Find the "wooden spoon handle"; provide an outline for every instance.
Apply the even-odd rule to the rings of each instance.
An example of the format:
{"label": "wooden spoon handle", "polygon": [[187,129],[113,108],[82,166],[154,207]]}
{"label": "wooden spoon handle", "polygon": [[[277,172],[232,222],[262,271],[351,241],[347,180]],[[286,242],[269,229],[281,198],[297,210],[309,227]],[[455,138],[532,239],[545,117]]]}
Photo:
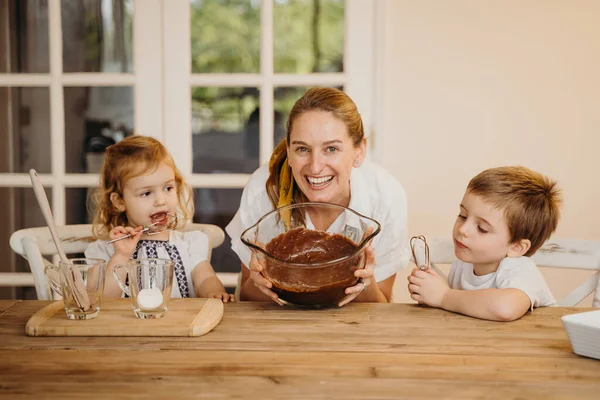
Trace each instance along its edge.
{"label": "wooden spoon handle", "polygon": [[[34,192],[42,213],[49,229],[60,258],[63,262],[68,263],[68,259],[62,247],[55,223],[48,201],[46,194],[36,171],[32,168],[29,172]],[[74,298],[80,308],[85,311],[90,308],[90,302],[85,285],[79,271],[70,271],[66,275],[67,281],[71,287],[74,295]]]}

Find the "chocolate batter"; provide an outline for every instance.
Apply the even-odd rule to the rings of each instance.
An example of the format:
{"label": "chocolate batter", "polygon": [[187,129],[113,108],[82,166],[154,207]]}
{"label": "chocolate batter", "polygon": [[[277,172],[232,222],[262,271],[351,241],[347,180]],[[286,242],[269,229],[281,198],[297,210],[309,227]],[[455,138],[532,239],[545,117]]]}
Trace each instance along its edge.
{"label": "chocolate batter", "polygon": [[[282,299],[294,304],[303,305],[330,305],[335,304],[344,297],[345,288],[355,285],[358,279],[354,275],[354,270],[364,267],[364,252],[357,252],[357,245],[343,235],[301,228],[296,228],[274,238],[266,245],[266,252],[286,262],[278,261],[268,257],[265,275],[273,284],[273,289]],[[344,260],[327,266],[318,266],[319,263],[336,260],[348,256],[352,256]],[[294,263],[295,265],[286,264],[287,262]]]}

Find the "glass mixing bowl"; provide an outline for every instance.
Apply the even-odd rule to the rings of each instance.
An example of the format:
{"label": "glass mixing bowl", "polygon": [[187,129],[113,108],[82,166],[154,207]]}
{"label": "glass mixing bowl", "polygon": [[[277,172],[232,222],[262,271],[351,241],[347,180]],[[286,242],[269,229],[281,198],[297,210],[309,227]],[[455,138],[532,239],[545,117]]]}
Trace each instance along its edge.
{"label": "glass mixing bowl", "polygon": [[[345,289],[356,284],[359,279],[353,275],[357,269],[364,268],[366,261],[365,250],[368,244],[381,230],[380,224],[373,219],[362,215],[349,208],[329,203],[308,202],[289,205],[267,213],[241,235],[242,242],[252,250],[263,267],[263,276],[273,284],[272,289],[285,303],[301,306],[319,307],[336,305],[345,295]],[[311,221],[318,221],[329,226],[326,231],[317,231]]]}

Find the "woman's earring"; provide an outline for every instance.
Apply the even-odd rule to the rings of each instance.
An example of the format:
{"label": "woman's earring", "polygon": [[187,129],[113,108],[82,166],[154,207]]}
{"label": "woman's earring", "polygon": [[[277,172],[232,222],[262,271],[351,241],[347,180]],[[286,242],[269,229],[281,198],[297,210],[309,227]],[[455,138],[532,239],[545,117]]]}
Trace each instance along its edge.
{"label": "woman's earring", "polygon": [[361,165],[360,164],[358,159],[355,159],[353,163],[353,165],[356,169],[357,168]]}

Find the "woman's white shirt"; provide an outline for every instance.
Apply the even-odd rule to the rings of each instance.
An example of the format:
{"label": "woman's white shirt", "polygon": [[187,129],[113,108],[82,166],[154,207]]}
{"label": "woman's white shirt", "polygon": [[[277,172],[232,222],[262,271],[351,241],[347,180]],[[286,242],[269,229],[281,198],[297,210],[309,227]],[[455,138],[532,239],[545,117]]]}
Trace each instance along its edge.
{"label": "woman's white shirt", "polygon": [[[375,278],[378,282],[386,279],[404,268],[409,260],[407,228],[407,204],[405,191],[398,181],[382,167],[372,163],[364,162],[361,167],[353,169],[350,180],[351,197],[349,207],[359,213],[376,220],[382,225],[382,231],[374,238],[372,246],[374,250],[376,263],[375,270]],[[225,229],[231,239],[233,251],[237,254],[243,264],[248,266],[251,258],[251,251],[241,242],[240,237],[243,231],[257,222],[260,217],[274,209],[268,197],[266,189],[266,182],[269,176],[268,166],[264,165],[254,172],[243,192],[239,209],[232,220]]]}

